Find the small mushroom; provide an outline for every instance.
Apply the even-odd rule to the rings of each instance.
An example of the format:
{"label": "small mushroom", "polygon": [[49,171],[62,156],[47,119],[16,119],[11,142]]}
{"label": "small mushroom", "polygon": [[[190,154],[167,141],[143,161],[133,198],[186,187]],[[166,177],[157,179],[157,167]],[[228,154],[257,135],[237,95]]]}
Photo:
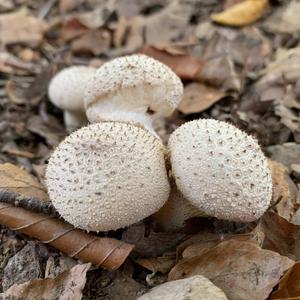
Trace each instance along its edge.
{"label": "small mushroom", "polygon": [[205,214],[187,200],[184,197],[180,191],[179,191],[174,183],[171,187],[170,195],[168,200],[161,209],[152,216],[153,218],[161,229],[168,231],[176,230],[182,228],[184,225],[185,221],[191,218],[205,216]]}
{"label": "small mushroom", "polygon": [[96,69],[92,67],[82,66],[73,66],[68,68],[64,69],[54,76],[51,81],[48,88],[48,93],[50,101],[55,105],[64,111],[64,120],[68,131],[70,132],[79,127],[87,123],[87,120],[84,108],[84,102],[83,98],[84,94],[84,89],[89,79],[94,73]]}
{"label": "small mushroom", "polygon": [[94,231],[103,231],[114,230],[137,222],[159,210],[168,198],[170,190],[164,159],[165,149],[161,142],[146,130],[130,124],[114,122],[105,122],[93,124],[75,131],[58,146],[50,158],[46,173],[46,179],[49,196],[57,210],[63,218],[78,228]]}
{"label": "small mushroom", "polygon": [[262,216],[269,206],[272,195],[272,180],[267,160],[255,139],[228,123],[214,120],[197,120],[186,123],[174,131],[170,137],[168,145],[170,150],[172,172],[178,188],[187,200],[207,214],[222,219],[234,221],[251,222]]}
{"label": "small mushroom", "polygon": [[132,55],[123,57],[117,58],[102,65],[96,72],[88,84],[86,89],[84,98],[87,116],[90,122],[111,121],[128,122],[132,122],[141,127],[147,128],[150,132],[154,133],[152,126],[152,121],[153,115],[162,116],[166,117],[171,115],[180,102],[183,92],[183,86],[180,79],[169,67],[154,59],[144,55]]}

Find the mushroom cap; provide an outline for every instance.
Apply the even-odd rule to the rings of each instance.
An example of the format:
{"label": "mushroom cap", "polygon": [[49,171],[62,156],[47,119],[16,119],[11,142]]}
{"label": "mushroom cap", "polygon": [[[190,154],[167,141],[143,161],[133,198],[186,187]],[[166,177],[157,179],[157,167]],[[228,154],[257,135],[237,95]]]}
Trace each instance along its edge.
{"label": "mushroom cap", "polygon": [[46,179],[49,195],[55,207],[62,217],[76,227],[94,231],[103,231],[114,230],[134,223],[152,214],[161,208],[168,198],[170,188],[164,160],[165,149],[159,140],[145,130],[129,124],[113,122],[105,122],[89,125],[74,132],[69,136],[56,148],[49,161],[46,174]]}
{"label": "mushroom cap", "polygon": [[87,85],[84,98],[87,116],[91,122],[97,122],[101,120],[101,111],[111,112],[116,109],[134,112],[133,111],[146,113],[148,108],[160,115],[168,116],[173,112],[178,105],[182,97],[183,91],[183,86],[180,79],[169,67],[158,61],[145,55],[136,55],[126,56],[114,59],[102,65],[96,72]]}
{"label": "mushroom cap", "polygon": [[48,89],[48,93],[50,101],[58,107],[63,110],[72,111],[84,111],[84,90],[87,83],[89,79],[94,73],[96,69],[92,67],[84,66],[74,66],[63,69],[54,76],[50,82]]}
{"label": "mushroom cap", "polygon": [[266,211],[270,203],[272,195],[272,180],[267,161],[256,140],[250,136],[228,123],[214,120],[195,120],[184,124],[173,132],[168,143],[171,158],[172,170],[178,188],[191,203],[207,214],[222,219],[234,221],[249,222],[256,220]]}
{"label": "mushroom cap", "polygon": [[154,219],[161,228],[165,230],[174,230],[179,229],[183,227],[186,220],[195,217],[200,217],[206,215],[187,200],[186,200],[182,194],[177,188],[175,184],[173,184],[171,190],[170,195],[168,200],[160,210],[153,215]]}

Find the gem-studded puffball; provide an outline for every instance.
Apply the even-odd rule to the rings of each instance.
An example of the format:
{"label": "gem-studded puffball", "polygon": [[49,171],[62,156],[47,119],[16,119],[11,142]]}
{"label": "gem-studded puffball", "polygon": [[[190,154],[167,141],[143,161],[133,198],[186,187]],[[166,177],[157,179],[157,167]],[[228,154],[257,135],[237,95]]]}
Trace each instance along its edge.
{"label": "gem-studded puffball", "polygon": [[251,222],[262,216],[269,206],[272,195],[272,180],[267,161],[260,147],[255,139],[228,123],[214,120],[197,120],[186,123],[173,132],[169,140],[169,147],[173,174],[178,188],[191,203],[207,214],[216,218],[234,221]]}
{"label": "gem-studded puffball", "polygon": [[61,109],[64,110],[77,112],[80,111],[84,111],[84,90],[87,83],[96,70],[95,68],[86,66],[72,66],[62,70],[55,75],[50,82],[48,89],[48,94],[51,102]]}
{"label": "gem-studded puffball", "polygon": [[[116,120],[116,115],[118,111],[143,114],[147,120],[149,109],[158,115],[163,116],[169,116],[175,110],[182,98],[183,92],[183,86],[180,79],[169,67],[158,61],[145,55],[132,55],[114,59],[102,65],[96,72],[87,85],[84,98],[87,116],[90,122],[108,121],[112,120],[110,115],[114,114],[114,121],[123,121],[120,113],[120,120]],[[139,117],[136,121],[138,124],[143,117]]]}
{"label": "gem-studded puffball", "polygon": [[118,229],[134,223],[152,214],[160,209],[168,198],[170,190],[164,159],[165,150],[159,140],[145,130],[129,124],[113,122],[105,122],[90,125],[82,128],[68,136],[56,149],[50,158],[46,174],[46,180],[49,194],[54,206],[64,219],[78,228],[94,231],[105,231]]}

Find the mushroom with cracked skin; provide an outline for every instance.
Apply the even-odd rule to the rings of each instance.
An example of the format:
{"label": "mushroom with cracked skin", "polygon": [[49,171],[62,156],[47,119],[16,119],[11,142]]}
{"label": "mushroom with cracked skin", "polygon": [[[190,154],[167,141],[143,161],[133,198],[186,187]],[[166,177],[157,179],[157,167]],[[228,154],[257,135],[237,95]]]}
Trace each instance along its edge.
{"label": "mushroom with cracked skin", "polygon": [[267,160],[255,139],[234,126],[227,123],[215,120],[195,120],[184,124],[171,134],[168,144],[173,174],[178,188],[186,199],[208,215],[227,220],[245,222],[251,222],[262,216],[269,206],[272,196],[272,180]]}
{"label": "mushroom with cracked skin", "polygon": [[87,123],[87,119],[84,108],[84,89],[88,81],[94,73],[96,69],[92,67],[84,66],[72,66],[62,70],[53,77],[49,85],[48,90],[49,99],[54,105],[58,107],[64,111],[64,120],[67,130],[70,132],[79,127]]}
{"label": "mushroom with cracked skin", "polygon": [[87,85],[84,98],[87,116],[90,122],[111,121],[130,122],[147,129],[151,132],[155,134],[152,125],[152,116],[150,110],[154,115],[167,117],[175,110],[182,98],[183,92],[183,86],[180,79],[169,67],[158,61],[145,55],[132,55],[114,59],[102,65],[96,72]]}
{"label": "mushroom with cracked skin", "polygon": [[91,231],[106,231],[121,228],[139,221],[159,210],[164,204],[168,198],[170,189],[164,158],[166,151],[161,142],[146,130],[130,124],[115,122],[105,122],[89,125],[74,132],[63,141],[56,149],[50,158],[46,173],[46,181],[50,198],[61,216],[76,227]]}
{"label": "mushroom with cracked skin", "polygon": [[160,228],[167,231],[177,230],[183,227],[186,220],[196,217],[206,216],[206,214],[193,205],[187,200],[184,197],[180,191],[179,191],[176,186],[174,182],[171,186],[171,190],[170,195],[168,200],[161,209],[152,216],[152,217]]}

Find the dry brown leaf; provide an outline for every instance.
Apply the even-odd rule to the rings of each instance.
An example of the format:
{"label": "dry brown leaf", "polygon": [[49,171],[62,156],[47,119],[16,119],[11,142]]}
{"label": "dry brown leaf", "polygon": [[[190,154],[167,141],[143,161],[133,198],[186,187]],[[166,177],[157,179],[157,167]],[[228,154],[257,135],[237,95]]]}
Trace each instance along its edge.
{"label": "dry brown leaf", "polygon": [[290,223],[285,219],[277,214],[273,212],[267,212],[262,219],[262,227],[265,234],[265,238],[263,247],[270,250],[275,251],[296,261],[300,259],[300,226],[295,224]]}
{"label": "dry brown leaf", "polygon": [[41,43],[43,38],[43,34],[45,27],[44,23],[33,16],[32,17],[26,9],[22,9],[11,13],[3,14],[0,17],[0,30],[1,42],[6,45],[17,43],[24,43],[28,44],[32,46],[36,46]]}
{"label": "dry brown leaf", "polygon": [[62,139],[66,134],[65,130],[62,126],[62,125],[56,117],[52,115],[48,115],[46,120],[45,120],[41,117],[37,115],[33,115],[32,117],[28,119],[26,126],[28,130],[46,139],[47,144],[56,147]]}
{"label": "dry brown leaf", "polygon": [[300,299],[300,262],[297,262],[282,278],[279,283],[279,287],[276,291],[272,293],[270,299],[274,300],[277,299],[292,299],[297,300],[295,299]]}
{"label": "dry brown leaf", "polygon": [[7,195],[17,195],[18,202],[23,198],[28,199],[24,201],[27,201],[31,198],[36,199],[41,202],[50,203],[47,193],[44,187],[39,183],[37,179],[29,174],[25,171],[14,165],[9,163],[0,164],[0,190],[1,198],[3,198]]}
{"label": "dry brown leaf", "polygon": [[61,220],[45,214],[36,213],[17,207],[0,202],[0,224],[10,228],[12,230],[26,234],[54,247],[72,257],[76,257],[85,262],[90,262],[96,265],[110,270],[114,270],[120,267],[134,247],[133,245],[111,238],[100,238],[84,232]]}
{"label": "dry brown leaf", "polygon": [[70,11],[74,9],[85,2],[85,0],[60,0],[59,3],[59,7],[60,11],[65,12],[66,12]]}
{"label": "dry brown leaf", "polygon": [[297,0],[293,0],[286,4],[288,5],[283,8],[278,9],[274,14],[272,14],[264,23],[264,27],[268,28],[268,31],[280,33],[295,34],[299,33],[300,27],[300,17],[299,19],[300,4]]}
{"label": "dry brown leaf", "polygon": [[296,209],[296,201],[298,193],[298,189],[297,187],[290,177],[288,172],[288,168],[282,164],[273,160],[269,160],[269,167],[271,171],[273,183],[273,189],[272,204],[275,205],[277,211],[279,215],[283,217],[289,221],[293,215]]}
{"label": "dry brown leaf", "polygon": [[86,274],[89,269],[91,265],[89,264],[83,264],[75,266],[71,269],[62,273],[55,278],[35,279],[28,282],[22,284],[18,284],[14,285],[4,292],[3,296],[8,297],[13,297],[13,299],[27,300],[38,299],[49,300],[58,299],[65,300],[69,299],[76,300],[80,300],[82,297],[82,292],[85,285],[86,279]]}
{"label": "dry brown leaf", "polygon": [[236,26],[245,26],[253,23],[263,16],[268,6],[268,0],[246,0],[233,6],[220,13],[212,14],[211,17],[212,20],[223,25]]}
{"label": "dry brown leaf", "polygon": [[153,273],[158,272],[162,272],[160,273],[164,274],[170,271],[173,266],[174,266],[176,261],[176,257],[175,253],[170,252],[172,253],[166,253],[162,256],[158,257],[146,258],[140,258],[135,260],[135,262],[139,264],[145,268],[153,272]]}
{"label": "dry brown leaf", "polygon": [[193,236],[181,244],[177,248],[177,254],[182,256],[183,258],[187,258],[191,257],[196,256],[214,247],[223,241],[229,240],[244,241],[252,242],[256,243],[261,246],[263,242],[264,238],[264,234],[261,229],[261,225],[257,225],[252,231],[248,233],[236,234],[226,234],[214,233],[206,231],[201,232]]}
{"label": "dry brown leaf", "polygon": [[75,38],[80,36],[90,30],[76,19],[74,18],[69,20],[61,27],[59,35],[63,42],[64,41],[69,41]]}
{"label": "dry brown leaf", "polygon": [[188,79],[192,80],[197,78],[201,70],[203,63],[199,58],[194,57],[187,54],[183,55],[176,55],[169,53],[165,50],[161,50],[157,48],[149,46],[142,48],[140,52],[156,59],[164,63],[170,67],[180,78],[184,79]]}
{"label": "dry brown leaf", "polygon": [[91,53],[96,56],[104,53],[109,49],[111,41],[111,37],[109,31],[104,29],[100,29],[102,30],[91,30],[84,34],[80,37],[72,42],[71,47],[72,51],[75,53]]}
{"label": "dry brown leaf", "polygon": [[254,243],[234,240],[228,240],[220,243],[212,249],[205,251],[200,255],[188,258],[182,260],[173,268],[169,274],[169,280],[174,280],[182,278],[190,277],[194,275],[202,275],[208,278],[217,286],[222,289],[231,300],[265,300],[278,282],[284,271],[291,267],[295,263],[287,257],[281,256],[277,253],[267,250],[262,249]]}
{"label": "dry brown leaf", "polygon": [[198,113],[203,111],[207,109],[220,100],[225,96],[225,93],[212,87],[199,83],[191,83],[186,85],[184,89],[184,93],[183,98],[179,105],[178,110],[185,114]]}
{"label": "dry brown leaf", "polygon": [[181,232],[157,232],[151,231],[147,236],[146,233],[145,226],[142,222],[131,226],[127,228],[123,234],[122,239],[126,242],[135,245],[134,252],[136,254],[143,257],[155,257],[161,255],[167,251],[171,250],[173,248],[183,240],[186,234]]}

